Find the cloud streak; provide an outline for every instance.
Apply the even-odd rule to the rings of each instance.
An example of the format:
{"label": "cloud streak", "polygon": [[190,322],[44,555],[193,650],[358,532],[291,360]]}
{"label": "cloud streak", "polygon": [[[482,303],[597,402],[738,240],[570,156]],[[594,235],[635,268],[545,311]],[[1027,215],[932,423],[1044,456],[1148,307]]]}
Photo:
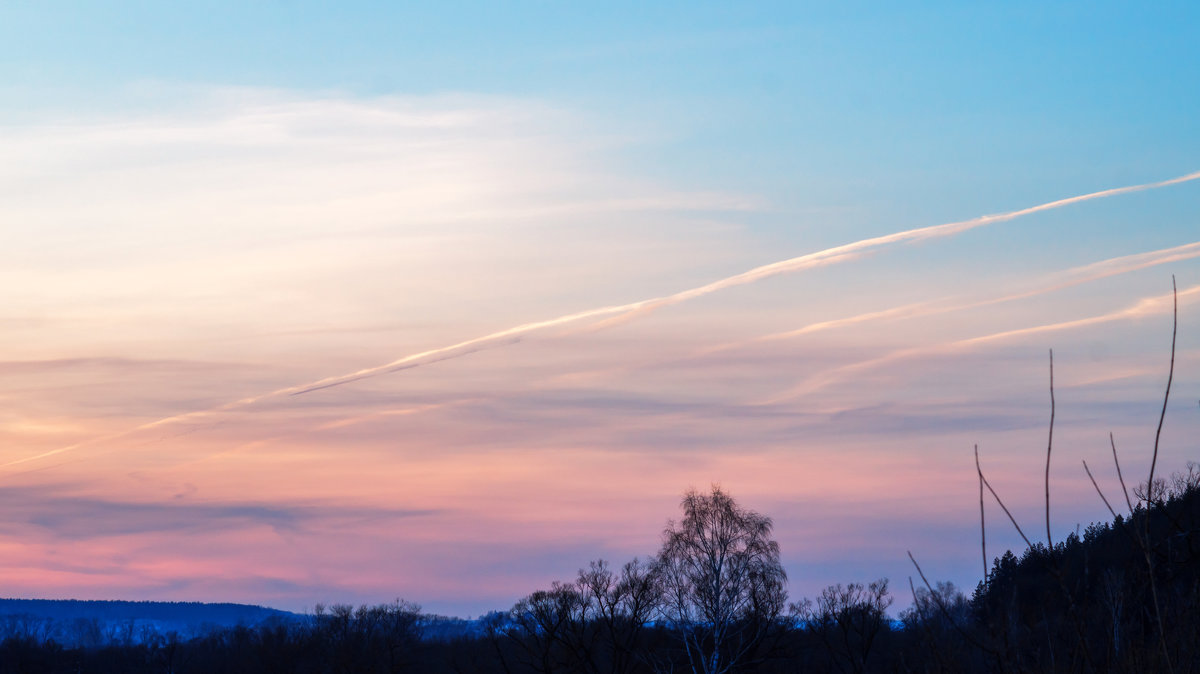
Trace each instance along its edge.
{"label": "cloud streak", "polygon": [[[1168,312],[1172,306],[1173,294],[1165,294],[1142,299],[1130,306],[1120,310],[1084,318],[1004,331],[931,346],[924,346],[898,350],[877,358],[836,368],[811,378],[797,386],[767,400],[761,404],[775,404],[816,392],[845,379],[848,375],[906,359],[953,350],[964,349],[993,342],[1037,334],[1067,330]],[[1200,295],[1200,284],[1178,292],[1178,299],[1184,302]]]}
{"label": "cloud streak", "polygon": [[449,345],[413,353],[383,364],[239,399],[214,408],[165,417],[127,430],[94,438],[56,449],[0,464],[2,469],[55,456],[165,425],[192,420],[251,405],[275,397],[301,395],[381,375],[460,357],[483,350],[513,343],[524,335],[556,327],[615,316],[622,322],[642,317],[661,308],[681,303],[731,288],[750,284],[777,276],[852,260],[864,254],[890,246],[946,237],[988,225],[1005,222],[1029,215],[1088,201],[1170,186],[1200,179],[1200,171],[1161,181],[1113,188],[1060,199],[1016,210],[937,225],[911,229],[861,240],[761,266],[699,286],[668,295],[622,304],[605,306],[572,313],[545,320],[529,322]]}
{"label": "cloud streak", "polygon": [[436,510],[348,506],[319,502],[214,502],[183,500],[160,502],[142,502],[72,494],[50,484],[34,487],[6,487],[0,490],[0,503],[7,515],[6,532],[30,526],[49,532],[57,539],[73,540],[152,533],[196,533],[202,531],[239,529],[265,526],[280,531],[295,531],[325,524],[435,516],[440,513]]}
{"label": "cloud streak", "polygon": [[718,350],[740,347],[752,342],[773,341],[792,338],[820,331],[877,320],[892,319],[906,319],[974,309],[1055,292],[1086,283],[1163,264],[1200,257],[1200,242],[1193,242],[1175,247],[1113,258],[1071,269],[1057,275],[1060,280],[1044,286],[1025,291],[993,297],[978,301],[954,304],[941,304],[930,302],[914,303],[839,319],[812,323],[797,329],[763,336],[750,341],[718,347]]}
{"label": "cloud streak", "polygon": [[972,219],[913,229],[861,240],[765,265],[703,285],[669,295],[618,305],[613,305],[574,313],[547,320],[527,323],[455,344],[408,355],[385,364],[276,391],[252,400],[286,394],[295,395],[332,387],[414,366],[478,351],[480,347],[536,331],[622,313],[625,320],[643,316],[660,308],[681,303],[727,289],[757,282],[772,277],[851,260],[864,253],[894,244],[909,243],[950,236],[976,228],[1095,199],[1164,187],[1200,179],[1200,170],[1189,174],[1162,181],[1109,189],[1075,196],[1003,213],[980,216]]}

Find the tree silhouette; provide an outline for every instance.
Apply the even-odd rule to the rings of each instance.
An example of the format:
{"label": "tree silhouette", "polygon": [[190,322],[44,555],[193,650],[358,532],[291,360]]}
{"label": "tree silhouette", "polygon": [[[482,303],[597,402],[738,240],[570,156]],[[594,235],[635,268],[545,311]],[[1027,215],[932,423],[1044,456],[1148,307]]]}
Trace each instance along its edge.
{"label": "tree silhouette", "polygon": [[662,614],[681,638],[693,672],[705,674],[725,674],[755,658],[766,639],[778,625],[786,600],[786,575],[780,563],[779,545],[771,539],[772,519],[741,507],[715,484],[710,494],[689,490],[682,500],[683,517],[679,522],[671,521],[663,534],[664,542],[658,558],[663,590]]}

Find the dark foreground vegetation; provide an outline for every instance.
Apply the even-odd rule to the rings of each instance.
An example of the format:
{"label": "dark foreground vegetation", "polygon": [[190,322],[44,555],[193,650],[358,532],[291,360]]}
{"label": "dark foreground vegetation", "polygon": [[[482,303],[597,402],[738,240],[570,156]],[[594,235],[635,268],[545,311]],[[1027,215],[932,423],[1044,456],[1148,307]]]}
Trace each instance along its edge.
{"label": "dark foreground vegetation", "polygon": [[829,587],[817,597],[788,605],[770,519],[743,509],[719,489],[685,496],[683,519],[667,528],[662,552],[650,561],[635,560],[618,568],[594,561],[573,580],[527,596],[509,610],[471,621],[431,617],[406,602],[370,607],[333,606],[308,616],[272,615],[253,627],[212,628],[199,636],[116,630],[103,639],[67,646],[36,626],[49,623],[6,617],[1,626],[7,636],[0,645],[0,672],[216,672],[363,673],[422,672],[539,673],[780,672],[1200,672],[1200,474],[1193,463],[1186,474],[1135,489],[1130,511],[1052,545],[1034,544],[1019,557],[1006,551],[969,598],[947,582],[927,586],[916,576],[914,604],[891,619],[886,612],[893,602],[887,580]]}

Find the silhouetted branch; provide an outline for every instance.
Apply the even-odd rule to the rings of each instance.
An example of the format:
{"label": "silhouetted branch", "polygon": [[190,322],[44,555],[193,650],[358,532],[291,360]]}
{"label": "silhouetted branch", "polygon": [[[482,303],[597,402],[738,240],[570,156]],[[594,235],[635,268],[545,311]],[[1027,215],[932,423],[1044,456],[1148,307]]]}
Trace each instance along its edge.
{"label": "silhouetted branch", "polygon": [[1133,507],[1121,470],[1114,438],[1112,433],[1110,430],[1110,443],[1118,477],[1131,515],[1133,512]]}
{"label": "silhouetted branch", "polygon": [[984,484],[1007,516],[1028,547],[1032,547],[1032,543],[1022,530],[1017,522],[996,492],[979,469],[979,475]]}
{"label": "silhouetted branch", "polygon": [[1177,324],[1177,311],[1178,307],[1176,282],[1173,274],[1172,278],[1173,292],[1173,324],[1170,362],[1168,379],[1158,426],[1156,432],[1151,465],[1148,482],[1148,500],[1153,500],[1154,476],[1158,453],[1160,439],[1172,385],[1176,346]]}
{"label": "silhouetted branch", "polygon": [[1051,551],[1053,550],[1050,525],[1050,491],[1049,487],[1050,469],[1055,413],[1053,354],[1052,348],[1049,353],[1049,384],[1051,408],[1045,475],[1045,509],[1047,544]]}
{"label": "silhouetted branch", "polygon": [[1173,292],[1173,326],[1169,372],[1160,419],[1156,432],[1151,465],[1147,487],[1147,507],[1144,522],[1144,539],[1146,543],[1143,549],[1148,571],[1156,621],[1158,625],[1159,639],[1168,673],[1173,674],[1174,671],[1165,639],[1165,633],[1155,577],[1152,558],[1149,547],[1150,535],[1149,527],[1150,521],[1149,514],[1154,495],[1154,475],[1159,447],[1159,443],[1172,383],[1175,358],[1177,326],[1178,321],[1177,314],[1178,305],[1176,281],[1173,274],[1172,278]]}
{"label": "silhouetted branch", "polygon": [[986,551],[986,535],[984,501],[984,483],[979,458],[978,445],[974,445],[974,453],[977,470],[979,485],[980,519],[981,533],[981,548],[983,567],[983,581],[985,588],[987,587],[989,571],[988,562]]}
{"label": "silhouetted branch", "polygon": [[965,631],[951,615],[923,572],[921,568],[910,551],[906,551],[909,558],[929,592],[932,599],[939,609],[944,617],[958,633],[972,645],[992,655],[1002,662],[1002,657],[1000,653],[979,641]]}
{"label": "silhouetted branch", "polygon": [[1117,515],[1098,485],[1087,464],[1086,460],[1083,460],[1083,465],[1087,474],[1098,494],[1114,518],[1115,519]]}

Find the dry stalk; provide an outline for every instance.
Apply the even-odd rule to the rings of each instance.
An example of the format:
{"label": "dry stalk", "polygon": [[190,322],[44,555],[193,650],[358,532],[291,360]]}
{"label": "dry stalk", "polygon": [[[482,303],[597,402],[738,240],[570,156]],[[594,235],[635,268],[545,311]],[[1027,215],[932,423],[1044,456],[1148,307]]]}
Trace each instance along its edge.
{"label": "dry stalk", "polygon": [[1160,440],[1171,389],[1175,359],[1177,327],[1177,289],[1175,279],[1172,275],[1173,293],[1173,326],[1169,372],[1163,404],[1158,425],[1155,436],[1152,459],[1147,487],[1147,501],[1153,501],[1154,477]]}
{"label": "dry stalk", "polygon": [[1049,353],[1049,384],[1051,408],[1045,474],[1045,512],[1047,543],[1049,548],[1053,552],[1053,545],[1051,537],[1050,518],[1050,490],[1049,486],[1050,474],[1050,466],[1052,449],[1055,414],[1054,379],[1053,358],[1053,349]]}
{"label": "dry stalk", "polygon": [[1032,547],[1031,541],[1025,534],[1011,513],[993,488],[987,480],[980,469],[979,476],[982,481],[1009,519],[1018,533],[1024,541],[1028,547]]}
{"label": "dry stalk", "polygon": [[998,663],[1004,663],[1002,654],[979,641],[965,631],[951,615],[923,572],[910,550],[906,552],[930,594],[931,598],[938,607],[943,616],[965,640],[974,646],[997,658]]}
{"label": "dry stalk", "polygon": [[1117,473],[1127,505],[1131,516],[1133,512],[1133,507],[1121,470],[1114,438],[1112,433],[1110,430],[1110,443],[1112,450],[1113,458]]}
{"label": "dry stalk", "polygon": [[1114,519],[1118,516],[1110,504],[1102,491],[1098,485],[1085,460],[1083,460],[1083,466],[1087,474],[1098,494]]}
{"label": "dry stalk", "polygon": [[985,589],[988,587],[989,573],[988,560],[986,552],[986,532],[984,512],[984,482],[979,459],[978,444],[974,446],[975,463],[976,463],[979,486],[980,517],[981,529],[981,548],[983,567],[983,581]]}
{"label": "dry stalk", "polygon": [[1162,428],[1170,395],[1175,359],[1178,312],[1176,277],[1172,276],[1173,292],[1173,324],[1169,372],[1160,419],[1156,432],[1151,465],[1147,487],[1147,501],[1143,524],[1143,537],[1146,543],[1143,550],[1148,572],[1156,620],[1158,624],[1159,640],[1168,674],[1173,674],[1174,670],[1165,638],[1164,622],[1162,617],[1150,546],[1150,534],[1149,530],[1150,510],[1153,504],[1154,490],[1154,476]]}

